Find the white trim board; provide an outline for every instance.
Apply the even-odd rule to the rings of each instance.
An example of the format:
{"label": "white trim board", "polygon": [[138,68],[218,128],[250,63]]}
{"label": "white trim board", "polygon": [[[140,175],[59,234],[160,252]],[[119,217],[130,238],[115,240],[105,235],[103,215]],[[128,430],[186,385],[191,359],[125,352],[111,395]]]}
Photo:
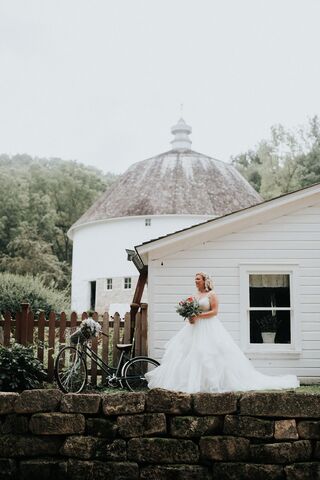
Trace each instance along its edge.
{"label": "white trim board", "polygon": [[285,195],[263,203],[247,208],[243,210],[196,225],[161,238],[144,243],[135,247],[144,264],[147,265],[149,261],[171,254],[177,251],[193,247],[200,244],[205,244],[207,241],[233,233],[259,224],[264,223],[288,214],[305,207],[310,207],[320,202],[320,184]]}

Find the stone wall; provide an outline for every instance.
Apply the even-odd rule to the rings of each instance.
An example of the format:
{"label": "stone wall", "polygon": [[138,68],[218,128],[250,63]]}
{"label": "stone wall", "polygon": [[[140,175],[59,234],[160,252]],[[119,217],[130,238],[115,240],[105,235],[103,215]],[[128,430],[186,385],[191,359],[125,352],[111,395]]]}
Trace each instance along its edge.
{"label": "stone wall", "polygon": [[75,394],[62,395],[59,390],[33,390],[20,393],[0,393],[0,479],[38,479],[53,480],[67,479],[84,480],[109,478],[114,480],[139,479],[143,480],[238,479],[262,480],[269,479],[320,479],[320,395],[289,392],[262,392],[190,395],[159,390],[153,390],[147,393]]}

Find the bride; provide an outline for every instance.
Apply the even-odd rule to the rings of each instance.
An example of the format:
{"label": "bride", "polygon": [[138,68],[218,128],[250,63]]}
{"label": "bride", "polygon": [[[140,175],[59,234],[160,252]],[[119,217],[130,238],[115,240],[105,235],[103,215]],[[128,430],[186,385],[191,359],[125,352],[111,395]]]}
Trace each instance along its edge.
{"label": "bride", "polygon": [[198,292],[195,297],[198,301],[201,312],[198,316],[191,317],[181,330],[167,343],[161,365],[150,372],[146,374],[149,388],[159,388],[190,393],[203,392],[218,392],[294,388],[299,387],[299,382],[296,376],[292,375],[276,376],[268,376],[257,371],[235,342],[218,318],[218,299],[213,290],[212,282],[208,275],[202,272],[196,274],[195,282]]}

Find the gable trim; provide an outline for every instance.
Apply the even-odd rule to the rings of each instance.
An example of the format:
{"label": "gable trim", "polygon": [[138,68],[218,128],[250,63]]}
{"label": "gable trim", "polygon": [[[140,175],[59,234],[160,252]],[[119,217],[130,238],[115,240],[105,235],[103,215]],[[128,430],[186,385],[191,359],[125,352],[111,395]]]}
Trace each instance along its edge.
{"label": "gable trim", "polygon": [[300,208],[311,206],[320,200],[320,183],[313,186],[288,194],[279,197],[233,213],[207,221],[205,222],[151,241],[142,244],[135,247],[144,264],[148,264],[148,260],[167,255],[179,250],[190,248],[198,244],[205,243],[209,240],[236,232],[255,225],[259,223],[266,222],[281,216],[286,215]]}

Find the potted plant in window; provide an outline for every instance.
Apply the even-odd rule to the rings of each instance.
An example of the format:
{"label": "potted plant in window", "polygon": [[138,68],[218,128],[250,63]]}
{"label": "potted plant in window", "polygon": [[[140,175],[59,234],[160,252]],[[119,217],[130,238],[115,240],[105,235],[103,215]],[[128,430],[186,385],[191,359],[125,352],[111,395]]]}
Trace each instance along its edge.
{"label": "potted plant in window", "polygon": [[275,343],[275,338],[280,322],[277,317],[276,304],[276,299],[274,294],[271,294],[271,312],[265,316],[257,320],[258,325],[260,326],[262,339],[263,339],[263,343]]}
{"label": "potted plant in window", "polygon": [[261,330],[261,334],[263,341],[263,343],[273,343],[275,342],[275,338],[279,325],[280,321],[278,320],[276,315],[269,314],[257,320],[257,322]]}

